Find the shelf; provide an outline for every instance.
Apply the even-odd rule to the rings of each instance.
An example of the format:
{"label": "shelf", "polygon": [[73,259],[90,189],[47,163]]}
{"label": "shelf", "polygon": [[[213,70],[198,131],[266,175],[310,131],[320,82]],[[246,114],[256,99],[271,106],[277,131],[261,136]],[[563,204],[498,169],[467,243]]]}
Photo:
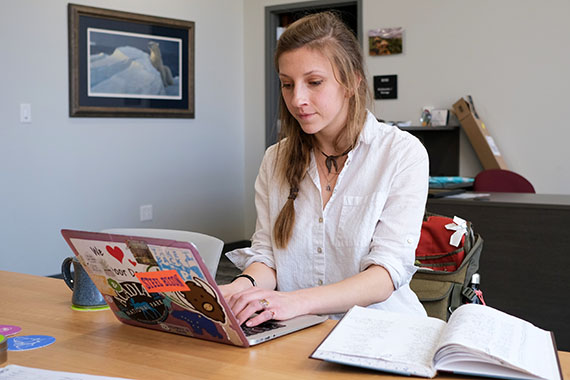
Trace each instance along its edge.
{"label": "shelf", "polygon": [[459,125],[454,125],[456,126],[440,126],[436,127],[428,126],[416,126],[402,127],[398,127],[402,130],[409,131],[423,131],[427,132],[432,131],[449,131],[454,130],[460,127]]}

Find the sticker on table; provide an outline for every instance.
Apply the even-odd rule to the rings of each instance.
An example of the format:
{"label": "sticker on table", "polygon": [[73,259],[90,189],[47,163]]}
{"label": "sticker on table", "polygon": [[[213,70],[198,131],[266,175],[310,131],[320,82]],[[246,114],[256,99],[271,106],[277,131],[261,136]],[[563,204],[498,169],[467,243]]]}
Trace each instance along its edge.
{"label": "sticker on table", "polygon": [[9,336],[15,335],[21,331],[21,327],[13,325],[0,325],[0,335]]}
{"label": "sticker on table", "polygon": [[36,349],[44,347],[50,345],[55,342],[56,339],[53,337],[45,335],[29,335],[25,336],[21,336],[8,338],[8,351],[24,351]]}

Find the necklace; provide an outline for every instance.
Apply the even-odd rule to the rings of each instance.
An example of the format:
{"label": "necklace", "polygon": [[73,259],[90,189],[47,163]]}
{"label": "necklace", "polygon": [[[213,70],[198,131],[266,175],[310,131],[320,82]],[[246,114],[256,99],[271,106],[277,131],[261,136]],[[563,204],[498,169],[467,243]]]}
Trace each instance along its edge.
{"label": "necklace", "polygon": [[338,175],[339,170],[338,167],[337,159],[343,156],[347,155],[351,148],[350,148],[343,153],[339,155],[328,155],[321,150],[319,149],[321,152],[326,158],[325,163],[328,170],[328,173],[331,173],[332,166],[334,165],[334,167]]}
{"label": "necklace", "polygon": [[[336,178],[339,174],[339,172],[335,172],[337,173],[328,173],[325,177],[327,184],[325,188],[327,192],[332,192],[333,186],[334,188],[333,180],[336,180]],[[323,167],[323,172],[325,172],[325,171]]]}
{"label": "necklace", "polygon": [[[350,150],[350,149],[339,155],[328,155],[323,152],[319,149],[319,150],[326,157],[325,161],[325,165],[327,170],[326,172],[323,166],[322,170],[325,174],[325,178],[327,183],[325,190],[329,192],[332,192],[334,186],[333,181],[336,181],[336,177],[340,174],[339,165],[336,160],[341,157],[346,155]],[[331,170],[334,165],[334,172]],[[317,159],[317,166],[319,162]]]}

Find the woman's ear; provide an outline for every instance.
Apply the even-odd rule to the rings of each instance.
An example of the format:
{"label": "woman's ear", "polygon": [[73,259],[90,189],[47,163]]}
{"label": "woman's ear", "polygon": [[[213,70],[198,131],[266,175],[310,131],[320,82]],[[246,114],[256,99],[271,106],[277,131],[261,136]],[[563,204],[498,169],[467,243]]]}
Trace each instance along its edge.
{"label": "woman's ear", "polygon": [[359,89],[362,79],[363,78],[359,75],[357,75],[354,82],[354,86],[350,89],[347,90],[345,96],[348,98],[350,98],[354,96],[357,91],[358,93],[358,87]]}
{"label": "woman's ear", "polygon": [[357,76],[355,88],[358,89],[360,86],[362,79],[362,78],[358,73]]}

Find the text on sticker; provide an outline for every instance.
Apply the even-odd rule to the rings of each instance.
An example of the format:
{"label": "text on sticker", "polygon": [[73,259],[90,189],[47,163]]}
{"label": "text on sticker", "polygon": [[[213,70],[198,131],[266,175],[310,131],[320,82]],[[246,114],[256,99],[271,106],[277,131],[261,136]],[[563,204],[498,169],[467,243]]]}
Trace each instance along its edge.
{"label": "text on sticker", "polygon": [[162,271],[139,273],[135,273],[135,275],[140,281],[144,288],[150,293],[181,291],[188,291],[189,289],[176,270],[165,270],[167,271]]}

